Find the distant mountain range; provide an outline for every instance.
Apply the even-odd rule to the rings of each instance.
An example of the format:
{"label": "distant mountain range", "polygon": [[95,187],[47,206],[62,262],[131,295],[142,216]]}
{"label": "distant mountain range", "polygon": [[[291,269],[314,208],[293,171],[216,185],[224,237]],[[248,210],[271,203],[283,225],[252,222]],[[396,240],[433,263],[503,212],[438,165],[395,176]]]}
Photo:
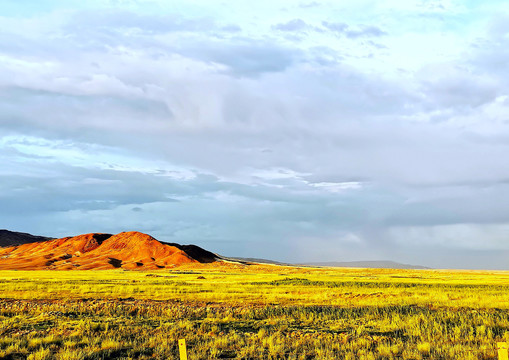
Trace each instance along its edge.
{"label": "distant mountain range", "polygon": [[333,267],[344,267],[367,268],[376,268],[399,269],[431,269],[425,266],[406,264],[400,263],[392,261],[387,261],[381,260],[379,261],[362,261],[340,262],[318,262],[308,263],[302,264],[308,266]]}
{"label": "distant mountain range", "polygon": [[124,232],[116,235],[97,233],[87,234],[57,239],[6,230],[0,230],[0,269],[110,269],[114,268],[137,269],[161,269],[187,263],[211,263],[219,261],[226,261],[244,264],[258,264],[336,267],[379,268],[404,269],[429,269],[423,266],[406,264],[388,261],[317,262],[298,264],[292,264],[256,258],[224,257],[213,253],[195,245],[183,245],[161,242],[146,234],[138,232]]}
{"label": "distant mountain range", "polygon": [[286,263],[265,259],[236,257],[229,259],[246,263],[256,263],[276,265],[287,266],[297,266],[320,267],[338,267],[361,268],[376,268],[399,269],[430,269],[429,267],[400,263],[392,261],[386,261],[382,260],[378,261],[362,261],[340,262],[322,262],[300,263]]}
{"label": "distant mountain range", "polygon": [[294,264],[280,262],[267,259],[255,258],[235,257],[221,257],[225,260],[226,260],[243,263],[246,264],[260,264],[279,265],[284,266],[289,265],[287,266],[291,266]]}

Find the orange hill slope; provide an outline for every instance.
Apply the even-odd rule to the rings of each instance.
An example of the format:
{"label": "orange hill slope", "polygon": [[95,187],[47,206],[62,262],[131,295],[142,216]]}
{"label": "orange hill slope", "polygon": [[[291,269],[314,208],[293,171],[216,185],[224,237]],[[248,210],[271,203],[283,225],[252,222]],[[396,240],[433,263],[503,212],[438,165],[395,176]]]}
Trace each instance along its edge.
{"label": "orange hill slope", "polygon": [[116,235],[94,233],[8,247],[0,248],[0,270],[11,269],[56,269],[60,270],[81,269],[110,269],[117,268],[147,270],[160,269],[177,265],[191,263],[208,263],[218,261],[219,256],[193,245],[183,245],[162,243],[148,235],[138,232],[123,232]]}

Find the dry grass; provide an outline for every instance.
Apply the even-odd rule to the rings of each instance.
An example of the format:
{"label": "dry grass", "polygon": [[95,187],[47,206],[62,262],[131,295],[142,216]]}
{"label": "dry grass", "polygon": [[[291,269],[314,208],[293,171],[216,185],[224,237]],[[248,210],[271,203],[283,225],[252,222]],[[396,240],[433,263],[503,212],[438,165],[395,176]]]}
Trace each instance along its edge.
{"label": "dry grass", "polygon": [[245,359],[496,359],[495,342],[509,340],[509,272],[372,270],[362,269],[317,269],[265,266],[252,267],[188,266],[176,270],[150,273],[121,271],[0,271],[0,357],[14,359],[173,359],[178,358],[177,339],[187,339],[190,359],[232,358]]}

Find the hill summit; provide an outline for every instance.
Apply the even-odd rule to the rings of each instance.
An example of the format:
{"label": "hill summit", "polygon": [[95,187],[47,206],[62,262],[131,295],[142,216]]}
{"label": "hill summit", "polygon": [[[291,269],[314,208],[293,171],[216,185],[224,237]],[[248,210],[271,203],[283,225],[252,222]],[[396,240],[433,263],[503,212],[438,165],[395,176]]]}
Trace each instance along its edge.
{"label": "hill summit", "polygon": [[27,270],[44,269],[70,270],[75,269],[110,269],[117,268],[147,270],[160,269],[188,263],[210,263],[219,260],[219,256],[194,245],[182,245],[171,243],[163,243],[146,234],[134,231],[132,232],[123,232],[115,235],[99,233],[93,233],[57,239],[53,239],[0,248],[0,269],[23,269]]}

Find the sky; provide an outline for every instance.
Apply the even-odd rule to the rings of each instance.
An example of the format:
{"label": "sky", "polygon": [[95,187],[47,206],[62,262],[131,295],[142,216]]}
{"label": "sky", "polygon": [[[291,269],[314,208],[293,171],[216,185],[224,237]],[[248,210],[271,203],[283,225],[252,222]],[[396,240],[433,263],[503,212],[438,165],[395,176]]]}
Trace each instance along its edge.
{"label": "sky", "polygon": [[288,262],[388,260],[440,268],[509,269],[509,3],[504,0],[387,0],[295,1],[140,0],[2,0],[0,8],[0,228],[54,237],[93,232],[143,231],[163,241],[197,245],[226,256],[256,257]]}

